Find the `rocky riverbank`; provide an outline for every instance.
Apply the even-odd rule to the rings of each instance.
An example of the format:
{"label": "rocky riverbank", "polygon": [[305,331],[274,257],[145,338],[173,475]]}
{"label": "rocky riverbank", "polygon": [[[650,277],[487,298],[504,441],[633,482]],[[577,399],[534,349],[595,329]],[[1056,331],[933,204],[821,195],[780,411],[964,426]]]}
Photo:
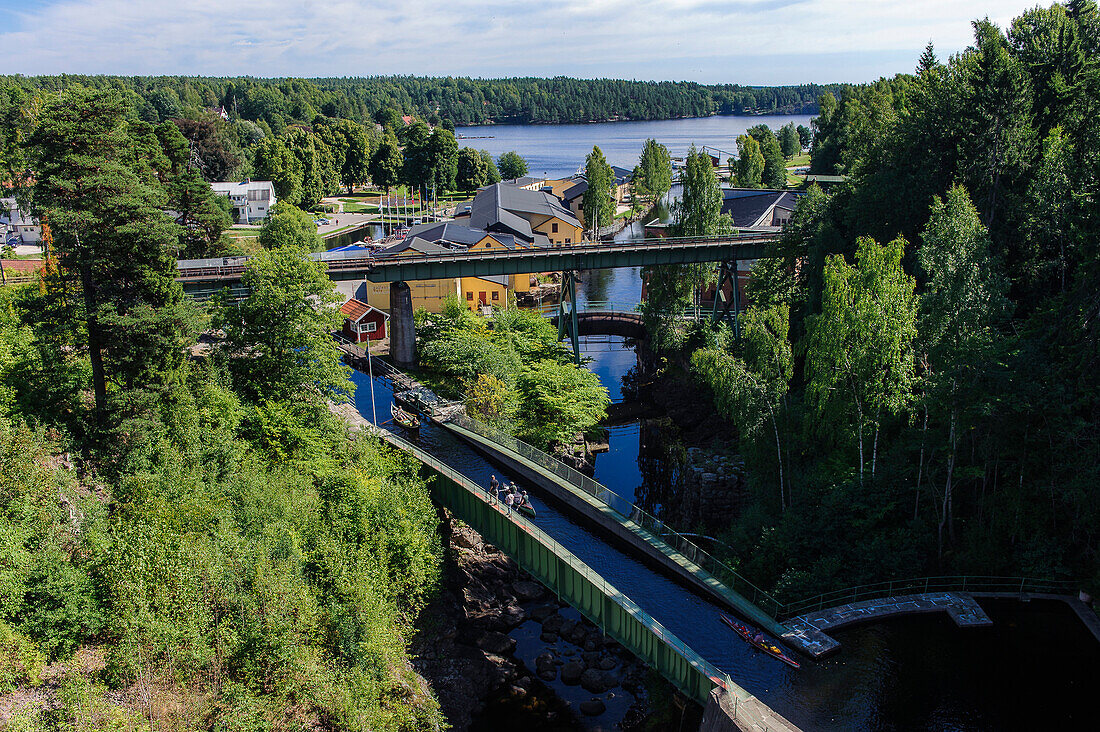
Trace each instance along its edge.
{"label": "rocky riverbank", "polygon": [[548,593],[499,550],[488,544],[468,526],[448,517],[442,526],[449,547],[441,593],[421,615],[421,630],[411,646],[416,671],[429,682],[454,730],[492,729],[488,720],[507,721],[509,727],[530,729],[606,729],[614,726],[636,730],[650,714],[648,684],[654,684],[642,662]]}

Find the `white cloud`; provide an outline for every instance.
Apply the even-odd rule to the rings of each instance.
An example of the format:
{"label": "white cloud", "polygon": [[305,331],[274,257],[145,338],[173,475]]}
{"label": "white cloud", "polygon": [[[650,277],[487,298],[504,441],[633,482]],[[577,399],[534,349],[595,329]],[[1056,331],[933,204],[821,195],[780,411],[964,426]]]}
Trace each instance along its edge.
{"label": "white cloud", "polygon": [[[821,59],[835,56],[834,73],[844,75],[845,66],[918,50],[932,39],[943,57],[968,45],[971,37],[970,20],[987,15],[1002,24],[1030,5],[1028,0],[885,2],[874,0],[555,0],[544,2],[496,0],[333,0],[235,0],[46,0],[45,5],[9,12],[16,30],[0,33],[2,47],[21,51],[5,60],[9,72],[50,73],[184,74],[282,76],[365,75],[385,73],[495,76],[557,73],[758,83],[824,79],[821,63],[807,64],[802,78],[789,62],[800,57]],[[862,80],[902,69],[853,69],[843,80]],[[773,78],[779,65],[795,78]],[[739,78],[724,75],[735,66]]]}

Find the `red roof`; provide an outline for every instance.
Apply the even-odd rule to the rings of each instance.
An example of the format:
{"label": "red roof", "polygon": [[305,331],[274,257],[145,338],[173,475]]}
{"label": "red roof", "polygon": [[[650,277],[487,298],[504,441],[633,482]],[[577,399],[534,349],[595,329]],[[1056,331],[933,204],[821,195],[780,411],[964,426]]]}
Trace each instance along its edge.
{"label": "red roof", "polygon": [[368,304],[353,298],[344,303],[340,308],[340,312],[346,316],[353,322],[358,322],[373,311],[381,313],[383,311],[379,311]]}

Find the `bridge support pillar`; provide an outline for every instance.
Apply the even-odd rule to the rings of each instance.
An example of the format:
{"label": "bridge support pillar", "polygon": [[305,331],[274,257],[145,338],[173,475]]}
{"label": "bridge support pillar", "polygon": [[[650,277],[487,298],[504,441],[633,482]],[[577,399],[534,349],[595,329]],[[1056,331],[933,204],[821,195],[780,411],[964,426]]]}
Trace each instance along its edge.
{"label": "bridge support pillar", "polygon": [[574,355],[575,363],[580,364],[580,355],[578,333],[578,324],[576,294],[576,276],[573,270],[562,271],[558,316],[558,338],[560,342],[567,334],[570,339]]}
{"label": "bridge support pillar", "polygon": [[390,317],[389,330],[390,354],[395,366],[399,368],[406,368],[415,365],[415,327],[411,295],[411,288],[404,280],[390,283]]}
{"label": "bridge support pillar", "polygon": [[[735,260],[721,262],[719,266],[719,275],[716,287],[712,315],[712,319],[715,323],[722,321],[730,323],[736,338],[740,338],[739,313],[740,309],[739,281],[739,261]],[[731,284],[731,297],[727,299],[724,292],[724,287],[727,282]]]}

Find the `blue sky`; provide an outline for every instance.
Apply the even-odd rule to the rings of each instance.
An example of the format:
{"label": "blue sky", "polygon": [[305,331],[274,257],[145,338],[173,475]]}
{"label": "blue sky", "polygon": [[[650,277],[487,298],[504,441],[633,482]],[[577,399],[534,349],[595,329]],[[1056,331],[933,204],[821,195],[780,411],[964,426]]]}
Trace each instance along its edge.
{"label": "blue sky", "polygon": [[913,69],[922,47],[931,40],[942,58],[967,46],[971,39],[970,20],[986,16],[1003,26],[1036,0],[587,0],[226,0],[0,0],[4,21],[0,37],[5,56],[0,72],[31,74],[80,73],[290,76],[358,76],[379,74],[458,75],[488,77],[530,75],[692,80],[708,83],[776,84],[867,80]]}

